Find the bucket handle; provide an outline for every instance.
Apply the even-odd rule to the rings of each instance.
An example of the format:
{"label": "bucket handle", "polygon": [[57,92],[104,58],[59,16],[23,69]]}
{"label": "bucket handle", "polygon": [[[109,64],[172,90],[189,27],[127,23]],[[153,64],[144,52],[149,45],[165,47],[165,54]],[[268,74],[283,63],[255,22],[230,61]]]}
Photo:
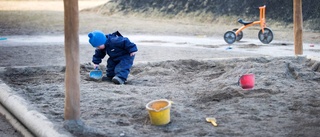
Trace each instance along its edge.
{"label": "bucket handle", "polygon": [[245,75],[243,75],[239,77],[238,81],[237,85],[238,83],[238,86],[240,86],[240,82],[241,78]]}

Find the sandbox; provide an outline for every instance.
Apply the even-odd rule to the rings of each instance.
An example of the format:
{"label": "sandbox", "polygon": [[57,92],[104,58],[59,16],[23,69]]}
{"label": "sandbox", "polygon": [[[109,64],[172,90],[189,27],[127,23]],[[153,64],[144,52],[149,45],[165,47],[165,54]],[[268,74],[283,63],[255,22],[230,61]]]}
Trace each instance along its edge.
{"label": "sandbox", "polygon": [[[317,136],[320,132],[320,120],[319,116],[320,110],[320,71],[319,62],[303,57],[283,57],[271,58],[261,57],[259,58],[229,59],[223,60],[182,60],[135,64],[125,85],[116,85],[110,82],[92,81],[88,76],[90,69],[90,64],[81,64],[81,120],[89,127],[96,130],[71,134],[78,136],[177,136],[183,137],[188,136]],[[47,66],[45,67],[16,67],[4,68],[0,73],[0,78],[19,96],[26,100],[30,107],[43,114],[58,128],[63,128],[64,90],[64,66]],[[145,106],[148,102],[158,99],[167,99],[174,102],[171,108],[171,122],[164,126],[152,126]],[[238,78],[245,73],[255,73],[255,87],[251,90],[244,90],[238,86]],[[206,121],[206,117],[215,117],[219,126],[215,127]]]}

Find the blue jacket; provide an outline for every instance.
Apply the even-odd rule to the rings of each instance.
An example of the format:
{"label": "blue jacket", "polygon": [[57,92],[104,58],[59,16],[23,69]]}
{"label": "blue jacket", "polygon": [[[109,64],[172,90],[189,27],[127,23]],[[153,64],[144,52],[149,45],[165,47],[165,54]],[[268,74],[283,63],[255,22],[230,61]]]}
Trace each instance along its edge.
{"label": "blue jacket", "polygon": [[137,46],[133,43],[127,38],[126,37],[118,36],[115,34],[110,34],[106,35],[107,39],[106,43],[103,45],[105,45],[105,49],[102,50],[98,49],[95,50],[95,54],[93,56],[92,62],[95,64],[99,64],[101,63],[103,58],[108,54],[111,59],[115,60],[119,60],[123,57],[128,56],[130,56],[130,53],[138,51]]}

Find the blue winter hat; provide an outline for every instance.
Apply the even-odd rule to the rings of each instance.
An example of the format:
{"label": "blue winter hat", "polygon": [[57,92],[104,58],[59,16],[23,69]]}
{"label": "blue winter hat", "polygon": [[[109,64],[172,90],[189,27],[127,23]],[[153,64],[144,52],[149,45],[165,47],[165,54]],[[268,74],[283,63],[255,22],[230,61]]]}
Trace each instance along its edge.
{"label": "blue winter hat", "polygon": [[96,31],[98,30],[91,32],[88,34],[89,39],[89,43],[94,47],[97,47],[106,43],[107,39],[105,35],[102,31]]}

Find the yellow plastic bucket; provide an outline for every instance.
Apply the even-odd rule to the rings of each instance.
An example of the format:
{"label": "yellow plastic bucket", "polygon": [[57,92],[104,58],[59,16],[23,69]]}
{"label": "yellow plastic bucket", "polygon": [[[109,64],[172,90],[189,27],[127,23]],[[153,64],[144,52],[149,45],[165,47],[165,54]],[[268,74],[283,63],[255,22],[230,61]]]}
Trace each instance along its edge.
{"label": "yellow plastic bucket", "polygon": [[156,100],[149,102],[146,106],[146,107],[148,111],[151,122],[151,124],[156,125],[164,125],[169,123],[170,121],[170,115],[171,101],[164,99],[159,99],[161,100]]}

